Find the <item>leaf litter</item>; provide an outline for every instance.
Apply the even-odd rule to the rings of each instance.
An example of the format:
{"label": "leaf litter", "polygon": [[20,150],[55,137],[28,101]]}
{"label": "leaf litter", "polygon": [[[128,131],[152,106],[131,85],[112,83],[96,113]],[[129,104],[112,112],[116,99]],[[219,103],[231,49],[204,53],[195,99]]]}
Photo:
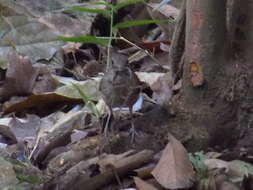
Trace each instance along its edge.
{"label": "leaf litter", "polygon": [[[134,188],[142,190],[171,189],[238,189],[238,185],[246,187],[252,182],[252,164],[237,160],[227,161],[222,159],[223,153],[214,158],[213,154],[203,153],[189,154],[184,146],[187,141],[184,137],[179,140],[171,134],[167,117],[172,117],[166,108],[172,105],[171,100],[182,87],[182,82],[173,85],[168,56],[171,36],[165,39],[162,34],[157,38],[152,38],[152,27],[148,29],[144,26],[120,29],[120,33],[124,38],[137,40],[135,49],[129,48],[129,44],[121,43],[117,41],[112,45],[129,56],[129,68],[133,70],[142,82],[142,91],[138,109],[134,109],[132,124],[129,112],[125,112],[123,107],[115,107],[114,116],[109,121],[109,134],[106,138],[103,132],[107,114],[106,106],[99,91],[99,85],[105,71],[105,64],[107,57],[105,48],[98,44],[68,43],[61,41],[55,41],[57,36],[84,35],[92,36],[97,34],[106,32],[106,21],[95,12],[88,14],[79,14],[70,11],[71,5],[83,6],[88,4],[76,0],[66,1],[55,0],[46,2],[25,0],[18,2],[10,0],[0,0],[0,11],[7,10],[1,18],[3,22],[0,47],[1,79],[0,95],[1,99],[0,138],[0,166],[2,174],[0,178],[0,189],[40,189],[45,190],[62,189],[127,189]],[[164,17],[176,19],[180,11],[172,5],[167,5],[157,8],[159,4],[148,4],[150,10],[142,9],[146,16],[140,19],[138,10],[140,6],[147,6],[141,2],[135,5],[135,1],[129,0],[120,4],[124,22],[128,21],[126,15],[130,14],[135,20],[144,20],[150,17],[157,19]],[[171,35],[176,23],[160,23],[154,28],[164,34]],[[137,129],[134,143],[129,133],[133,123]],[[95,2],[93,6],[108,7],[107,2]],[[132,9],[124,8],[128,3]],[[142,39],[150,39],[144,43]]]}

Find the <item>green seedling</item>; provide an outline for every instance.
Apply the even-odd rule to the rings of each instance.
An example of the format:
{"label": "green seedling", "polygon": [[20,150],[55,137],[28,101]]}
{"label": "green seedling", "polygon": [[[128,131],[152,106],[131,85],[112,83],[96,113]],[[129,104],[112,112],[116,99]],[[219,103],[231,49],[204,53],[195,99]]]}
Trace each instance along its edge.
{"label": "green seedling", "polygon": [[197,152],[193,154],[191,153],[188,154],[189,158],[189,159],[191,162],[196,171],[197,175],[201,178],[203,178],[207,177],[208,173],[208,170],[204,164],[203,159],[204,161],[204,156],[205,156],[202,150],[201,152]]}
{"label": "green seedling", "polygon": [[[131,27],[139,25],[150,24],[154,23],[167,22],[167,19],[166,21],[158,20],[138,20],[123,22],[121,22],[114,24],[114,14],[118,12],[119,9],[123,7],[141,2],[145,2],[145,0],[125,0],[127,1],[120,2],[114,5],[103,1],[92,3],[90,4],[105,5],[106,9],[96,8],[89,8],[81,7],[79,6],[70,8],[70,10],[82,12],[94,13],[102,15],[109,19],[110,23],[110,33],[108,37],[86,36],[62,37],[64,36],[62,36],[57,38],[57,40],[61,40],[73,42],[89,43],[93,43],[98,45],[107,46],[107,65],[106,70],[110,69],[111,57],[110,47],[111,49],[112,40],[119,39],[117,40],[122,40],[122,38],[117,38],[118,29]],[[128,40],[123,40],[126,41]]]}
{"label": "green seedling", "polygon": [[92,101],[91,98],[88,97],[85,93],[82,88],[81,88],[76,84],[72,83],[74,84],[72,84],[74,88],[78,91],[82,99],[85,104],[85,105],[92,113],[97,119],[100,117],[100,114],[95,105]]}

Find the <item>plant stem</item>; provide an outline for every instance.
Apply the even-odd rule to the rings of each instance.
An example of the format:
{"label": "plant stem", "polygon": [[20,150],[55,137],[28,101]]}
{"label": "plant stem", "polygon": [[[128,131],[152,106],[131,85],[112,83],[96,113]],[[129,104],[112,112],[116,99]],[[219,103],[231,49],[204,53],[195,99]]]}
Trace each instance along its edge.
{"label": "plant stem", "polygon": [[110,37],[108,42],[107,51],[107,62],[106,71],[108,71],[110,69],[111,65],[111,47],[113,31],[113,20],[114,8],[112,7],[110,11],[110,34],[109,38]]}

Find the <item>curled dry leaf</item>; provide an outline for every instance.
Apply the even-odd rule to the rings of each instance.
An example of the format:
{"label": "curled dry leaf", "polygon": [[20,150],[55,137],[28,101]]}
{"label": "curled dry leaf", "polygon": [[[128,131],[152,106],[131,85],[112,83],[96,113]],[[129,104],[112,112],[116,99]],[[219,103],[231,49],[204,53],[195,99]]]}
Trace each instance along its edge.
{"label": "curled dry leaf", "polygon": [[19,55],[16,51],[10,51],[8,55],[8,59],[9,63],[6,75],[6,79],[4,85],[2,89],[0,89],[0,95],[3,101],[4,100],[8,99],[12,96],[19,95],[27,95],[31,93],[33,89],[36,79],[39,73],[39,71],[37,68],[33,67],[28,57]]}
{"label": "curled dry leaf", "polygon": [[187,152],[183,146],[176,138],[169,134],[169,142],[164,150],[161,158],[154,170],[153,169],[152,174],[159,183],[164,187],[170,189],[188,188],[192,186],[195,177],[193,168],[191,163],[188,158]]}

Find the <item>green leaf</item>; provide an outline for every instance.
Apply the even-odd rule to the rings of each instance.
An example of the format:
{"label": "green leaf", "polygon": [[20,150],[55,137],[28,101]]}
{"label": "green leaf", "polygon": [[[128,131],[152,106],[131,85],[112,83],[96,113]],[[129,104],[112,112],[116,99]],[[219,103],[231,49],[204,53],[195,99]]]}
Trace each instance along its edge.
{"label": "green leaf", "polygon": [[35,184],[35,183],[39,182],[39,178],[36,176],[27,176],[20,173],[16,173],[17,179],[21,182],[27,182],[31,184]]}
{"label": "green leaf", "polygon": [[78,91],[81,97],[84,102],[84,103],[88,104],[87,103],[90,99],[84,92],[77,84],[72,83],[73,87]]}
{"label": "green leaf", "polygon": [[197,174],[201,177],[203,177],[207,175],[208,171],[208,170],[204,164],[203,159],[204,161],[204,156],[205,156],[203,152],[202,151],[200,152],[196,152],[194,155],[191,153],[188,154],[189,159],[197,172]]}
{"label": "green leaf", "polygon": [[118,3],[114,6],[114,10],[117,10],[125,6],[132,5],[130,4],[135,4],[141,2],[145,2],[145,0],[128,0],[121,2]]}
{"label": "green leaf", "polygon": [[17,186],[6,189],[9,190],[25,190],[25,188],[20,186],[21,185],[17,185]]}
{"label": "green leaf", "polygon": [[110,38],[104,37],[87,36],[81,36],[67,37],[61,36],[57,38],[56,39],[56,40],[60,40],[72,42],[89,43],[97,44],[98,45],[107,46]]}
{"label": "green leaf", "polygon": [[110,18],[110,11],[106,10],[107,9],[93,8],[95,9],[91,8],[78,7],[74,7],[69,9],[75,11],[84,12],[93,13],[100,14],[108,18]]}
{"label": "green leaf", "polygon": [[90,99],[78,85],[73,83],[74,84],[72,84],[74,88],[78,91],[81,97],[84,102],[86,107],[89,108],[92,113],[98,118],[100,117],[100,114],[95,105],[91,100],[90,102]]}
{"label": "green leaf", "polygon": [[113,26],[114,30],[116,28],[126,28],[135,26],[140,25],[142,25],[155,23],[167,22],[164,20],[135,20],[133,21],[129,21],[117,23],[117,24]]}
{"label": "green leaf", "polygon": [[96,117],[97,118],[101,117],[100,116],[100,114],[96,106],[95,106],[93,102],[89,101],[88,102],[86,105]]}

